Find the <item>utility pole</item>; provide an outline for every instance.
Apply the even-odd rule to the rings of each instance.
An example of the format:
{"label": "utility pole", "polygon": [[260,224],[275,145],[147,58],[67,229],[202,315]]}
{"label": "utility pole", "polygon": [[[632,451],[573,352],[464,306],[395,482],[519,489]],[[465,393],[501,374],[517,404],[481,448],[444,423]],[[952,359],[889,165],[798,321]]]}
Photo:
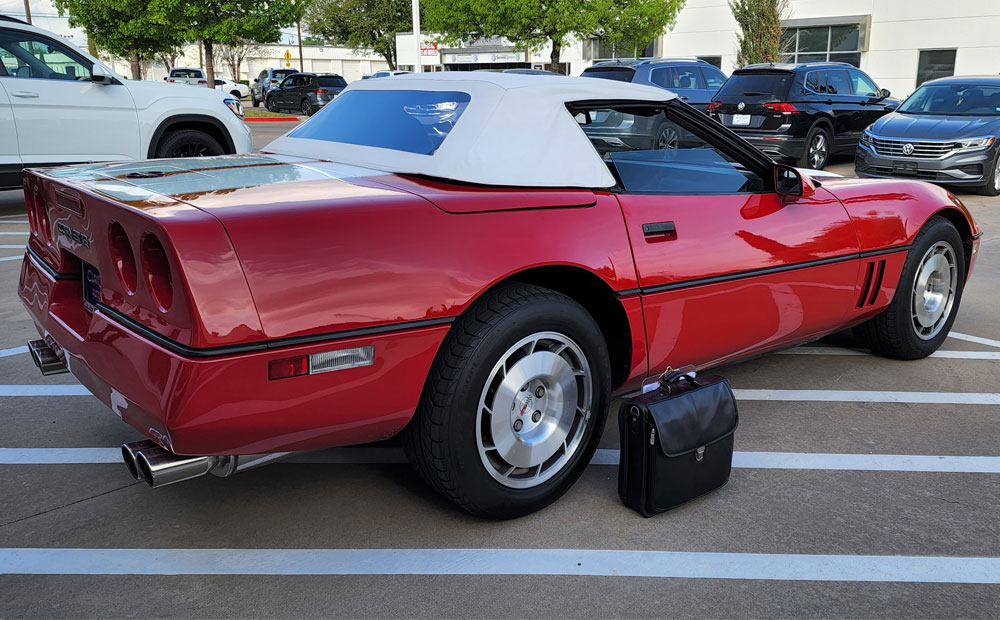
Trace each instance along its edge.
{"label": "utility pole", "polygon": [[31,24],[32,22],[30,10],[29,0],[24,0],[23,5],[24,3],[24,8],[26,20],[27,24]]}
{"label": "utility pole", "polygon": [[416,61],[414,67],[414,72],[418,73],[422,73],[422,49],[420,27],[419,0],[412,0],[412,18],[416,52]]}
{"label": "utility pole", "polygon": [[300,62],[300,71],[304,72],[303,48],[302,43],[301,26],[301,22],[296,22],[297,30],[298,43],[298,47]]}

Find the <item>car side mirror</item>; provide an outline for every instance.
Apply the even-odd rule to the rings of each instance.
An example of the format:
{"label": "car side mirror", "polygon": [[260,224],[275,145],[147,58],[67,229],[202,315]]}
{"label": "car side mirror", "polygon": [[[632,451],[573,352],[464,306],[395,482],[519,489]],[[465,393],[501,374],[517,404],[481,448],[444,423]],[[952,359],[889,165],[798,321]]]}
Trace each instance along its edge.
{"label": "car side mirror", "polygon": [[109,70],[102,65],[95,64],[92,68],[91,73],[91,81],[98,84],[105,85],[109,85],[114,83],[114,77]]}
{"label": "car side mirror", "polygon": [[797,169],[793,167],[781,164],[776,164],[774,168],[774,186],[777,194],[784,199],[796,199],[809,196],[815,193],[816,187],[808,177],[804,175]]}
{"label": "car side mirror", "polygon": [[889,98],[891,94],[889,90],[884,88],[881,88],[879,92],[880,98],[883,99]]}

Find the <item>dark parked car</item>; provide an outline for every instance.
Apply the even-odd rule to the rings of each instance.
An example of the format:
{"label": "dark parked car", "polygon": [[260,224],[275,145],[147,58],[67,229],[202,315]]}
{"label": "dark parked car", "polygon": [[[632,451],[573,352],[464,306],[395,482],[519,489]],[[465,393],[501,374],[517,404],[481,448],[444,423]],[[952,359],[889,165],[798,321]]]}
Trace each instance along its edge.
{"label": "dark parked car", "polygon": [[290,110],[309,116],[334,99],[348,84],[342,76],[333,74],[295,73],[285,78],[278,86],[267,93],[265,104],[267,109],[271,111]]}
{"label": "dark parked car", "polygon": [[824,62],[793,64],[754,64],[735,71],[714,97],[708,109],[715,118],[776,160],[793,162],[800,167],[823,169],[832,154],[853,152],[865,128],[898,106],[898,101],[890,98],[888,90],[878,88],[873,80],[862,71],[846,63]]}
{"label": "dark parked car", "polygon": [[878,120],[864,132],[856,153],[855,168],[860,177],[899,177],[916,178],[951,185],[971,187],[983,195],[1000,196],[1000,77],[949,77],[926,82],[904,101],[897,111]]}
{"label": "dark parked car", "polygon": [[676,94],[683,101],[702,111],[706,111],[707,107],[713,96],[727,79],[724,73],[706,61],[695,59],[665,59],[619,60],[599,62],[583,71],[580,77],[593,77],[649,85],[667,89]]}
{"label": "dark parked car", "polygon": [[279,84],[282,80],[288,76],[299,72],[291,68],[281,69],[270,68],[262,70],[251,86],[251,98],[253,106],[257,107],[260,103],[264,103],[268,92]]}

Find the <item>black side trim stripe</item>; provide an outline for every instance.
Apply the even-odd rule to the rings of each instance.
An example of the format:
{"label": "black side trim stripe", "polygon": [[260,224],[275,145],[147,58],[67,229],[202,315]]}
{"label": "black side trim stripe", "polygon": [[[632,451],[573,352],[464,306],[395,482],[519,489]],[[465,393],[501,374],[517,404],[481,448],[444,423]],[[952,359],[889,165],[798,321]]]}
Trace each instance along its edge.
{"label": "black side trim stripe", "polygon": [[981,231],[975,235],[972,236],[972,240],[976,240],[982,237],[983,235],[983,231]]}
{"label": "black side trim stripe", "polygon": [[615,292],[618,297],[625,297],[641,293],[641,289],[637,288],[632,289],[627,289]]}
{"label": "black side trim stripe", "polygon": [[254,352],[290,346],[374,335],[417,328],[450,324],[454,321],[453,317],[412,321],[352,330],[348,330],[311,335],[245,343],[225,346],[197,348],[184,345],[162,335],[116,310],[102,303],[96,304],[101,313],[151,341],[168,350],[186,357],[203,358]]}
{"label": "black side trim stripe", "polygon": [[74,274],[69,274],[58,272],[52,267],[34,250],[28,245],[26,249],[29,255],[39,267],[45,271],[52,279],[60,281],[80,280],[82,276],[78,273]]}
{"label": "black side trim stripe", "polygon": [[641,288],[642,294],[648,294],[723,282],[767,275],[843,262],[867,257],[893,253],[910,250],[910,246],[898,246],[896,247],[839,256],[778,266],[693,279],[650,287]]}

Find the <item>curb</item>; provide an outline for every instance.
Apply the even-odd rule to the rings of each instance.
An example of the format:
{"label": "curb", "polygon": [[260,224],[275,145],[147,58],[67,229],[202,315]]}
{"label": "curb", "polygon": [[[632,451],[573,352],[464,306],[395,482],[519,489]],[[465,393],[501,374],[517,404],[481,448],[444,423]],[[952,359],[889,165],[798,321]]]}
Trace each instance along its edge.
{"label": "curb", "polygon": [[306,120],[302,117],[247,117],[243,119],[246,122],[296,122]]}

